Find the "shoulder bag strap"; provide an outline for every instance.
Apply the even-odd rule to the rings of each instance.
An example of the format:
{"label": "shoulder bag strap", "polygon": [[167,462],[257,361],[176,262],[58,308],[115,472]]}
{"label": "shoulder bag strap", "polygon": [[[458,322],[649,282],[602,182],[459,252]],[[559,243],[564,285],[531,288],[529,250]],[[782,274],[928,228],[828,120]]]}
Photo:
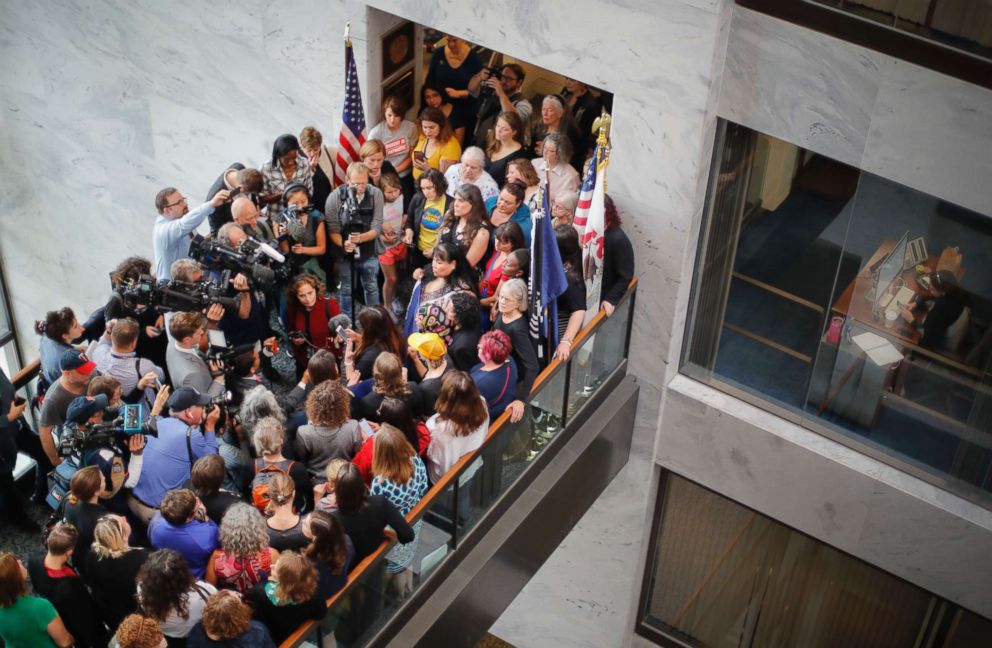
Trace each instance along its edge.
{"label": "shoulder bag strap", "polygon": [[186,434],[186,445],[188,456],[189,461],[191,465],[191,470],[193,465],[195,462],[191,442],[192,426],[187,425]]}

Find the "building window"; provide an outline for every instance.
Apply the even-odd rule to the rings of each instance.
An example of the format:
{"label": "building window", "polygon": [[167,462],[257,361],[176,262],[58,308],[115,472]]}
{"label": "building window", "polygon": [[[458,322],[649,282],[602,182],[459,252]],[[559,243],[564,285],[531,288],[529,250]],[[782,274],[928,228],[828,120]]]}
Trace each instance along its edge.
{"label": "building window", "polygon": [[20,369],[20,363],[9,300],[3,273],[0,268],[0,367],[9,378]]}
{"label": "building window", "polygon": [[737,0],[738,4],[827,34],[834,37],[988,88],[992,88],[992,5],[986,0]]}
{"label": "building window", "polygon": [[890,463],[987,505],[992,501],[992,257],[992,219],[731,122],[721,121],[718,130],[682,362],[682,371]]}
{"label": "building window", "polygon": [[809,648],[841,646],[914,646],[921,637],[935,638],[928,645],[950,647],[979,645],[992,634],[992,623],[928,592],[674,474],[666,472],[661,479],[639,609],[637,633],[664,645],[695,646],[803,646]]}

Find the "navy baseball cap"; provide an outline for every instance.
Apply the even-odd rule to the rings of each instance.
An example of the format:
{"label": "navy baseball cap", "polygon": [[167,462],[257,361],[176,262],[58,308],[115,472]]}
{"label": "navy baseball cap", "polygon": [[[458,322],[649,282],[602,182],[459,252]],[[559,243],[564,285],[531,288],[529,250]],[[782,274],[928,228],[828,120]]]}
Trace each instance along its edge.
{"label": "navy baseball cap", "polygon": [[73,370],[88,376],[96,368],[96,364],[91,360],[82,352],[76,349],[67,349],[60,357],[60,361],[59,366],[62,371],[68,371]]}
{"label": "navy baseball cap", "polygon": [[81,396],[76,398],[69,404],[66,416],[66,420],[70,422],[80,424],[85,423],[95,414],[102,411],[108,407],[109,403],[107,396],[104,394],[99,394],[95,396]]}
{"label": "navy baseball cap", "polygon": [[212,398],[209,394],[202,394],[195,389],[190,387],[183,387],[178,389],[169,397],[168,404],[169,409],[173,411],[181,411],[196,405],[205,405],[209,404]]}

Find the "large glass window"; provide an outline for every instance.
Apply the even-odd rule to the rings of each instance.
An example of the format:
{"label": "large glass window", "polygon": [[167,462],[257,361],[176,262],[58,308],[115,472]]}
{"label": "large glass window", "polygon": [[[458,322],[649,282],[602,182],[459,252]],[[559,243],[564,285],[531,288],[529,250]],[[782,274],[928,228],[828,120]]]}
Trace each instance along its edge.
{"label": "large glass window", "polygon": [[897,465],[988,505],[992,500],[992,256],[992,214],[976,213],[730,122],[719,125],[683,360],[682,372],[718,386]]}
{"label": "large glass window", "polygon": [[808,648],[847,646],[898,647],[920,645],[945,648],[987,645],[992,623],[919,588],[669,472],[661,480],[639,614],[638,634],[664,644],[698,646],[801,646]]}

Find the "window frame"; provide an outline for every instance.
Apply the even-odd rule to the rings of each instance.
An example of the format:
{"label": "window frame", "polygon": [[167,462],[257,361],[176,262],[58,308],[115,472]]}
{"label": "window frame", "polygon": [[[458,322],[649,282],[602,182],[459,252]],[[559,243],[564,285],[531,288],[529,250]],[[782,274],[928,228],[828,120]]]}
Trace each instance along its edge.
{"label": "window frame", "polygon": [[857,15],[808,0],[735,0],[739,6],[754,10],[896,58],[992,90],[992,61],[968,52],[910,32],[885,25]]}

